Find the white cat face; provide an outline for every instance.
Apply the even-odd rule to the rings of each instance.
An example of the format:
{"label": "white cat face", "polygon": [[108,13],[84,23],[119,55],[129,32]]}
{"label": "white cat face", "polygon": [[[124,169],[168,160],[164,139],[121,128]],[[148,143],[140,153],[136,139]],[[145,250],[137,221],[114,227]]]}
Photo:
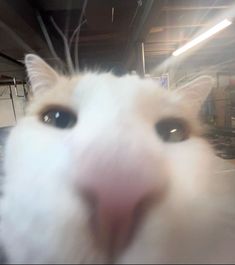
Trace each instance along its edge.
{"label": "white cat face", "polygon": [[[174,249],[180,239],[178,234],[172,236],[172,230],[184,230],[177,222],[187,211],[191,219],[195,217],[191,210],[192,205],[205,194],[210,174],[212,151],[205,141],[200,136],[200,128],[197,117],[200,106],[209,93],[212,80],[208,77],[203,77],[177,91],[171,92],[160,89],[155,82],[132,76],[116,77],[111,74],[86,73],[70,78],[60,76],[39,58],[33,55],[28,55],[25,60],[35,97],[28,109],[28,113],[13,130],[8,141],[5,166],[6,178],[2,208],[2,236],[5,249],[11,262],[26,262],[103,263],[108,261],[125,263],[136,262],[158,262],[170,260],[180,251]],[[186,217],[185,228],[189,224]]]}

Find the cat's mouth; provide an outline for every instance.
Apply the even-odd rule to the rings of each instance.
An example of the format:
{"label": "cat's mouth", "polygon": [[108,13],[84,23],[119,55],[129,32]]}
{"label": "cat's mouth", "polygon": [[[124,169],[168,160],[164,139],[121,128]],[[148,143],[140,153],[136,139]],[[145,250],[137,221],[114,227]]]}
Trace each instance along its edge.
{"label": "cat's mouth", "polygon": [[107,257],[109,263],[113,263],[115,261],[116,257],[120,255],[131,243],[133,239],[136,232],[137,228],[140,224],[140,220],[134,219],[129,218],[129,215],[122,215],[121,217],[115,214],[113,215],[107,213],[109,216],[109,218],[101,219],[97,220],[93,217],[91,221],[92,234],[94,235],[94,239],[96,247]]}
{"label": "cat's mouth", "polygon": [[148,213],[152,207],[153,204],[159,203],[158,197],[154,193],[150,196],[146,197],[146,199],[141,201],[137,207],[131,213],[130,209],[126,208],[126,211],[121,210],[121,214],[118,208],[112,209],[104,213],[101,213],[102,217],[97,214],[93,215],[90,222],[91,222],[92,232],[94,236],[95,243],[97,247],[107,258],[109,263],[113,263],[132,243],[138,234],[139,228],[143,225]]}

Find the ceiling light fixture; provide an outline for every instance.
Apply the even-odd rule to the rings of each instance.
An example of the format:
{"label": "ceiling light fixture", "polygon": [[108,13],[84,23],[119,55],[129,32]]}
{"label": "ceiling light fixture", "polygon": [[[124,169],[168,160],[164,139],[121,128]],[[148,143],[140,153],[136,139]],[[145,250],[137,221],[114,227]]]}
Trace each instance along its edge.
{"label": "ceiling light fixture", "polygon": [[228,20],[229,19],[224,19],[224,20],[214,26],[207,31],[203,33],[197,37],[187,43],[178,49],[173,52],[172,54],[173,56],[177,56],[183,53],[193,47],[205,40],[209,38],[220,31],[224,29],[232,24],[232,21]]}

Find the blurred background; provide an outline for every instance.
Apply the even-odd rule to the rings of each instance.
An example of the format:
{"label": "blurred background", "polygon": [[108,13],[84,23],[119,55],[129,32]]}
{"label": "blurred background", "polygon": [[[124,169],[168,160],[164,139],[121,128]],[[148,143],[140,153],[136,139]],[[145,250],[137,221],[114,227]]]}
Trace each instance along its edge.
{"label": "blurred background", "polygon": [[70,71],[72,63],[78,70],[89,69],[111,70],[117,75],[122,75],[126,73],[138,74],[144,77],[159,79],[164,89],[174,89],[200,75],[205,74],[212,75],[216,80],[213,90],[202,110],[202,117],[209,126],[210,130],[206,136],[215,147],[218,155],[226,159],[235,159],[235,20],[235,1],[228,0],[120,0],[0,0],[0,162],[6,135],[10,128],[15,125],[24,112],[30,90],[26,76],[23,61],[26,53],[35,53],[42,57],[51,65],[63,71]]}

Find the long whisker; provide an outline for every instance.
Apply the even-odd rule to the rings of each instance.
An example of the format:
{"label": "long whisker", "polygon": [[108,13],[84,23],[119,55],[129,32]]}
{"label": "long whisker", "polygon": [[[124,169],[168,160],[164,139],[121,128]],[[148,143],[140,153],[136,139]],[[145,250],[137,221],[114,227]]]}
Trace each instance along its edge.
{"label": "long whisker", "polygon": [[[75,62],[75,66],[76,70],[79,70],[79,66],[78,53],[78,44],[79,40],[80,32],[81,27],[78,27],[78,31],[77,31],[75,43],[74,50]],[[82,21],[85,11],[88,1],[89,0],[85,0],[83,4],[83,5],[81,13],[79,20],[78,25],[81,25]]]}
{"label": "long whisker", "polygon": [[49,35],[44,22],[40,14],[38,12],[37,15],[37,19],[38,21],[45,38],[50,51],[53,57],[57,59],[60,63],[63,67],[64,65],[64,64],[61,59],[56,52]]}
{"label": "long whisker", "polygon": [[87,19],[86,19],[82,21],[82,23],[77,26],[72,35],[70,38],[69,43],[69,47],[71,48],[72,43],[76,34],[78,31],[78,29],[79,31],[83,24],[84,25],[87,21]]}
{"label": "long whisker", "polygon": [[53,25],[63,40],[65,49],[65,54],[67,63],[69,70],[69,71],[71,74],[74,73],[74,68],[72,60],[70,51],[67,38],[66,38],[64,34],[54,20],[53,17],[50,17],[50,19]]}

